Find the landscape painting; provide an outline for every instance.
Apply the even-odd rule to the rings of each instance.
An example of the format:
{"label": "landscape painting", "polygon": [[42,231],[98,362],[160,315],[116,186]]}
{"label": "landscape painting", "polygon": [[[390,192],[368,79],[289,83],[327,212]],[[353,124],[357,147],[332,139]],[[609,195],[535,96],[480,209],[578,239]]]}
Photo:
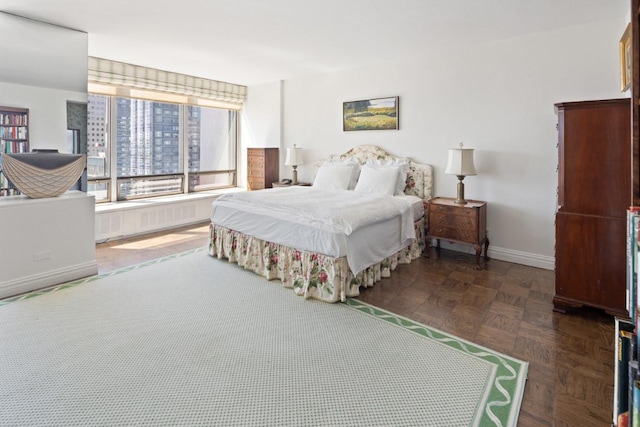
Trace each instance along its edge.
{"label": "landscape painting", "polygon": [[368,100],[352,101],[343,103],[343,131],[376,130],[398,130],[398,104],[399,96],[394,97],[378,98]]}

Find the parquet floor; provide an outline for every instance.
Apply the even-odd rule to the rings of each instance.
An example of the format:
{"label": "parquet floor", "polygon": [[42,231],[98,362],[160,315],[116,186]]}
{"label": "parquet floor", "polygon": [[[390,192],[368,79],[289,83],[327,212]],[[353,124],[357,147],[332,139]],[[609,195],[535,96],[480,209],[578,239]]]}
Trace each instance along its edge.
{"label": "parquet floor", "polygon": [[[440,258],[421,258],[408,265],[401,265],[390,279],[384,279],[372,287],[361,291],[361,300],[529,362],[530,368],[518,425],[524,427],[555,426],[598,427],[611,426],[614,366],[613,362],[614,334],[613,318],[598,311],[579,310],[569,314],[560,314],[552,311],[554,272],[490,259],[484,270],[475,271],[475,255],[442,250]],[[97,259],[101,273],[167,255],[207,245],[208,224],[202,224],[190,227],[97,245]]]}

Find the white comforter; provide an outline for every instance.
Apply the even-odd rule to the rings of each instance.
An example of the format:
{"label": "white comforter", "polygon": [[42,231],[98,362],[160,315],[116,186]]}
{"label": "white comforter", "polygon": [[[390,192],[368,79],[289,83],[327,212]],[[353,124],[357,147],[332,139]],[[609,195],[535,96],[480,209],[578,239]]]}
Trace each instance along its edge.
{"label": "white comforter", "polygon": [[267,241],[337,257],[346,256],[350,267],[354,274],[400,250],[416,240],[410,201],[405,198],[342,190],[324,190],[311,187],[292,187],[227,194],[213,202],[212,223]]}

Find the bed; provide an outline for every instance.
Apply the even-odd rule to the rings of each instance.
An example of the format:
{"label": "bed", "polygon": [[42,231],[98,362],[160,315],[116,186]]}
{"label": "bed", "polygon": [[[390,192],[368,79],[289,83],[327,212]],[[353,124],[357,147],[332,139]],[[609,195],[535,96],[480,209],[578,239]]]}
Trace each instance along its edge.
{"label": "bed", "polygon": [[425,247],[425,202],[432,197],[433,169],[431,165],[417,163],[408,158],[395,157],[375,146],[362,145],[341,154],[316,162],[316,176],[311,187],[295,186],[229,194],[224,195],[214,201],[212,207],[208,252],[210,256],[227,259],[270,280],[279,279],[285,287],[291,288],[299,295],[328,302],[344,301],[348,297],[358,296],[360,287],[371,286],[385,277],[389,277],[399,264],[407,264],[421,255]]}

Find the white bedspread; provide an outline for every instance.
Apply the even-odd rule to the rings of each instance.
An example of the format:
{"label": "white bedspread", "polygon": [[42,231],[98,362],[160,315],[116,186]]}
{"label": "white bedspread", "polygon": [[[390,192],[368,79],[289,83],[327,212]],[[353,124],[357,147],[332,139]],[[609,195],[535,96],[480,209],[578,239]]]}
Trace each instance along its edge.
{"label": "white bedspread", "polygon": [[369,266],[382,260],[413,242],[415,238],[411,201],[405,198],[342,190],[326,190],[310,187],[293,186],[284,188],[227,194],[214,201],[211,218],[213,223],[264,240],[295,248],[311,251],[335,257],[346,256],[351,270],[356,274]]}

